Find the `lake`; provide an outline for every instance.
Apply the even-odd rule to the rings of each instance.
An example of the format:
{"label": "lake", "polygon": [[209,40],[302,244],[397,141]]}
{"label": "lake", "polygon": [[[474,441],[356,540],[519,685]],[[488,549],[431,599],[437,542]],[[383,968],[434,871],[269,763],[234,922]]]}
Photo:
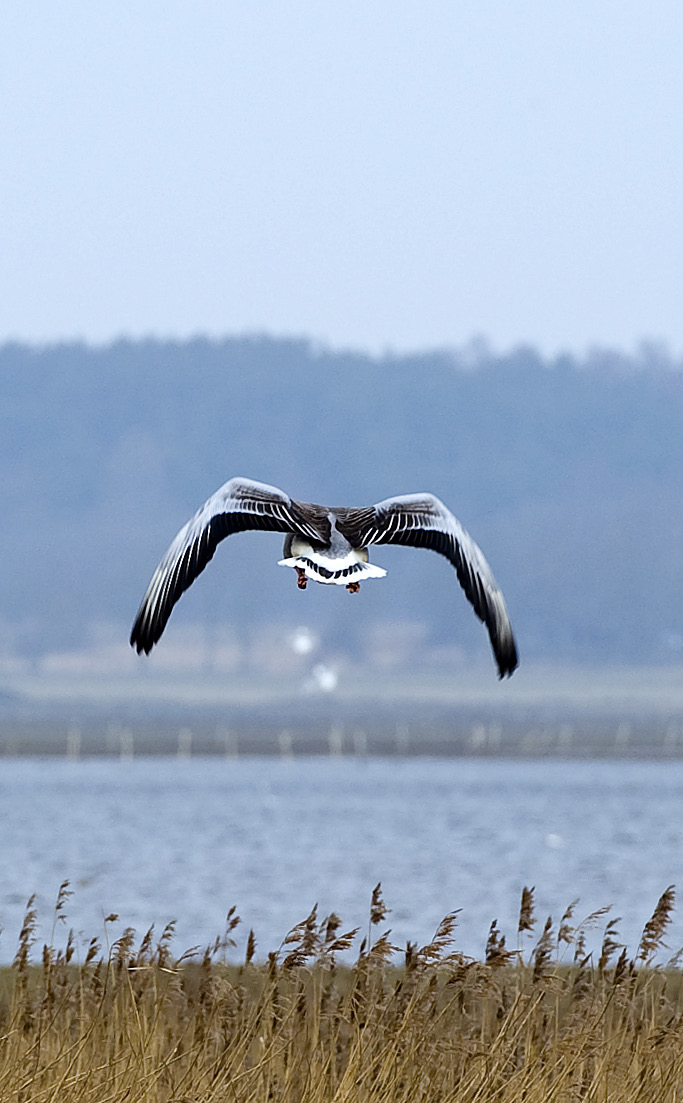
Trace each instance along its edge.
{"label": "lake", "polygon": [[[27,899],[36,892],[41,939],[52,935],[54,903],[60,883],[68,878],[74,893],[67,906],[67,924],[87,938],[104,935],[104,916],[117,912],[121,921],[109,925],[111,939],[132,925],[140,937],[153,922],[158,932],[169,919],[177,920],[176,953],[221,935],[227,910],[234,904],[243,920],[237,932],[239,954],[253,926],[260,958],[278,947],[287,932],[317,901],[320,915],[335,910],[346,928],[367,927],[370,896],[377,881],[382,883],[392,942],[428,941],[445,913],[460,908],[456,947],[481,957],[493,918],[514,948],[521,887],[536,886],[537,933],[549,913],[556,923],[567,905],[578,896],[577,919],[610,903],[622,937],[632,952],[661,892],[671,883],[683,886],[683,762],[388,758],[146,758],[124,761],[110,759],[4,758],[0,772],[0,834],[3,872],[0,881],[0,961],[12,960]],[[677,910],[667,941],[673,952],[683,944],[683,922]]]}

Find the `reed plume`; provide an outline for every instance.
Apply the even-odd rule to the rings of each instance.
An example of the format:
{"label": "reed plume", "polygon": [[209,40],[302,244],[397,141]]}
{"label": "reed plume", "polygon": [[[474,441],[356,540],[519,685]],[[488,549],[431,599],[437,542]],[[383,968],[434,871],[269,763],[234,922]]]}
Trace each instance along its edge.
{"label": "reed plume", "polygon": [[[683,1076],[683,975],[677,966],[655,964],[672,917],[674,895],[671,887],[663,893],[632,957],[620,942],[616,917],[606,921],[596,963],[588,953],[575,954],[608,910],[600,909],[575,925],[575,900],[565,911],[555,934],[550,917],[531,949],[510,951],[496,920],[489,927],[483,961],[467,957],[457,949],[457,911],[446,915],[427,944],[408,943],[401,957],[387,930],[357,946],[358,929],[346,930],[336,912],[320,917],[316,906],[288,932],[279,948],[257,962],[255,933],[248,931],[243,959],[230,962],[240,920],[234,907],[228,913],[224,933],[204,949],[174,953],[174,924],[167,924],[157,939],[152,926],[139,938],[130,926],[107,948],[107,938],[91,937],[82,944],[66,926],[67,894],[59,892],[56,928],[63,942],[49,941],[34,958],[36,923],[34,899],[29,901],[12,967],[0,972],[0,1099],[13,1103],[285,1103],[557,1103],[585,1100],[679,1103]],[[378,884],[372,895],[368,925],[373,933],[389,914]],[[524,889],[517,934],[534,928],[533,889]]]}

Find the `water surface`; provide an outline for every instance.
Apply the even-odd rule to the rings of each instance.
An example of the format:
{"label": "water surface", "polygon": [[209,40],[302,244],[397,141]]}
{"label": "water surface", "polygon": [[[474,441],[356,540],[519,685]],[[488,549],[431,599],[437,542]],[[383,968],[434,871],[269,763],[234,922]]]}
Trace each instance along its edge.
{"label": "water surface", "polygon": [[[68,878],[75,893],[68,905],[68,924],[87,937],[103,934],[105,915],[119,913],[112,937],[128,924],[141,934],[154,922],[158,931],[170,918],[177,921],[176,951],[209,942],[222,932],[226,910],[235,904],[244,921],[239,949],[253,926],[261,954],[277,948],[286,933],[317,901],[321,914],[336,910],[346,927],[366,925],[373,886],[381,881],[394,942],[428,941],[443,915],[460,908],[457,945],[468,954],[482,955],[492,918],[515,946],[519,899],[523,885],[535,886],[539,926],[549,913],[556,922],[570,901],[580,896],[577,917],[611,903],[624,939],[633,950],[661,892],[672,882],[683,887],[683,763],[400,759],[173,759],[156,757],[125,762],[114,760],[4,759],[0,773],[0,837],[3,873],[0,883],[0,961],[12,958],[27,898],[36,892],[42,937],[50,937],[54,902],[60,882]],[[673,950],[683,943],[683,922],[677,913],[668,941]]]}

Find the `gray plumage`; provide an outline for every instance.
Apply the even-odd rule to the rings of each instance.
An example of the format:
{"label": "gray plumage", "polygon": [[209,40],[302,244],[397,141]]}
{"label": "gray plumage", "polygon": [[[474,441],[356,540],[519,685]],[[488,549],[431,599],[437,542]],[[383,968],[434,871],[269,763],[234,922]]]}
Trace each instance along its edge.
{"label": "gray plumage", "polygon": [[381,577],[387,572],[368,562],[368,544],[400,544],[433,550],[445,556],[455,568],[460,583],[477,616],[486,624],[500,678],[511,675],[518,663],[516,647],[505,603],[482,551],[440,499],[429,493],[405,495],[386,499],[373,506],[356,508],[334,508],[298,501],[274,487],[237,476],[221,486],[179,532],[156,569],[145,594],[132,629],[130,643],[139,652],[149,653],[161,636],[175,603],[210,561],[219,542],[238,531],[260,529],[285,533],[284,558],[280,564],[296,567],[302,589],[308,579],[324,584],[345,585],[354,591],[364,578]]}

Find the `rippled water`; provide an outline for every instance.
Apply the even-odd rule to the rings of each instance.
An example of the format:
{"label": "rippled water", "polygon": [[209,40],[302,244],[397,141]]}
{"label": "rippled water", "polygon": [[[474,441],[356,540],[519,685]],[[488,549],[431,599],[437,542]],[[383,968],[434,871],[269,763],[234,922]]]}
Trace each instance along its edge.
{"label": "rippled water", "polygon": [[[3,873],[0,883],[0,960],[12,959],[27,897],[36,892],[43,937],[50,937],[54,901],[60,883],[68,878],[75,893],[68,906],[68,924],[88,937],[103,934],[105,914],[116,911],[123,921],[111,929],[113,938],[128,924],[141,934],[151,925],[177,919],[176,952],[211,941],[222,932],[226,910],[235,903],[244,921],[240,946],[253,926],[261,953],[276,949],[286,932],[318,901],[320,912],[338,911],[347,927],[366,924],[371,890],[381,880],[394,942],[427,941],[445,913],[461,907],[457,944],[465,952],[481,956],[493,917],[515,946],[519,898],[523,885],[535,885],[539,926],[550,912],[556,922],[571,899],[581,897],[577,916],[611,903],[624,939],[633,950],[661,892],[672,882],[683,887],[683,763],[383,759],[146,759],[125,762],[109,760],[4,759],[0,776],[0,834]],[[683,921],[677,913],[668,941],[673,950],[683,943]]]}

